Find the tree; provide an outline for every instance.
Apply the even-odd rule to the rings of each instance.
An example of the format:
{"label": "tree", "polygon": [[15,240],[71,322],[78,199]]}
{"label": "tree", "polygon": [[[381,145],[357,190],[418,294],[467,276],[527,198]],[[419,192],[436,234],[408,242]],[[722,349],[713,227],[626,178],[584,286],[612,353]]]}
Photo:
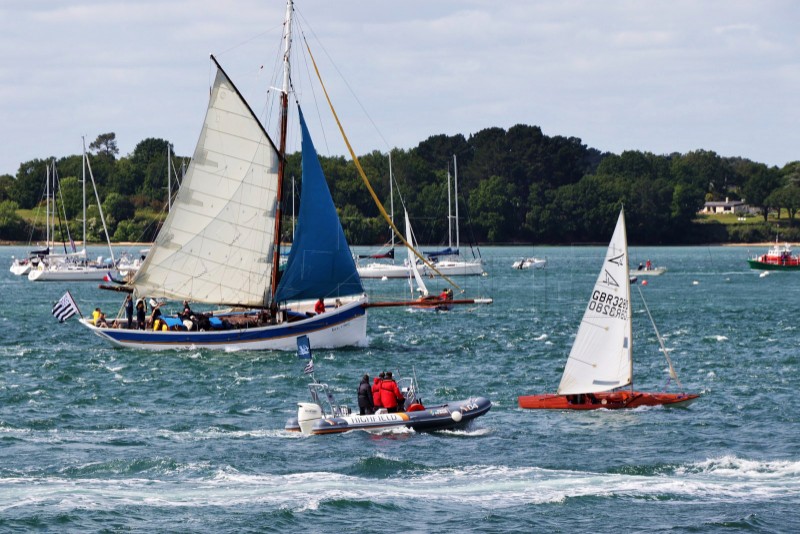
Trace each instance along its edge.
{"label": "tree", "polygon": [[103,211],[106,217],[116,222],[119,222],[123,220],[132,219],[135,215],[135,207],[129,198],[115,192],[113,192],[108,195],[103,203]]}
{"label": "tree", "polygon": [[104,154],[112,159],[119,153],[116,142],[116,135],[112,132],[108,133],[101,134],[89,145],[89,149],[95,151],[99,154]]}
{"label": "tree", "polygon": [[26,238],[25,234],[26,224],[24,220],[15,213],[19,206],[15,201],[5,200],[0,203],[0,238],[10,240],[22,240]]}
{"label": "tree", "polygon": [[524,216],[524,212],[520,213],[518,198],[514,186],[498,176],[494,176],[482,182],[469,198],[470,213],[481,213],[476,225],[480,233],[478,237],[485,236],[490,242],[495,242],[508,240],[510,236],[514,235],[514,229],[522,226],[522,221],[518,220],[517,216]]}
{"label": "tree", "polygon": [[14,182],[13,176],[7,174],[5,175],[0,175],[0,201],[10,198],[11,192]]}
{"label": "tree", "polygon": [[[65,216],[69,221],[82,217],[83,201],[83,192],[82,185],[77,177],[70,176],[60,180],[59,186],[60,192],[59,198],[63,203],[63,208]],[[87,197],[92,194],[91,190],[87,192]],[[89,203],[91,200],[87,200]]]}
{"label": "tree", "polygon": [[765,223],[768,217],[768,211],[770,206],[767,200],[772,192],[780,185],[780,178],[776,170],[768,168],[766,165],[752,163],[745,169],[748,176],[743,189],[746,202],[753,206],[758,207],[762,210]]}

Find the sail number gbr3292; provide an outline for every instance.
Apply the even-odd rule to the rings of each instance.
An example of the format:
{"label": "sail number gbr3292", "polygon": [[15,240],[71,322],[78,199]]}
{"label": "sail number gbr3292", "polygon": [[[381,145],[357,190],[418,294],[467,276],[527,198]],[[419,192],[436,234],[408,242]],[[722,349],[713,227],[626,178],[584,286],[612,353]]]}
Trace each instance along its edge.
{"label": "sail number gbr3292", "polygon": [[628,299],[598,290],[595,290],[589,303],[589,310],[614,318],[620,318],[627,321],[628,315]]}

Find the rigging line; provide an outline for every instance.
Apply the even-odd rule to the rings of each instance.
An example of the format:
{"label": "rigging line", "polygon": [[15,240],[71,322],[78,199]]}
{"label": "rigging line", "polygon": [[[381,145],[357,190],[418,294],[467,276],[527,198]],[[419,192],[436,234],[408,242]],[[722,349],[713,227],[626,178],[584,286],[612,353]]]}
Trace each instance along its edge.
{"label": "rigging line", "polygon": [[641,298],[642,302],[654,329],[663,353],[668,363],[670,376],[674,378],[680,389],[684,389],[675,371],[662,338],[658,330],[642,293],[641,288],[637,285],[637,289]]}
{"label": "rigging line", "polygon": [[[337,66],[330,54],[327,51],[322,42],[308,23],[306,22],[310,32],[313,36],[337,73],[348,89],[351,95],[355,100],[383,142],[387,150],[391,150],[388,142],[354,91],[341,71]],[[308,44],[304,34],[301,29],[302,35],[308,49]],[[297,15],[305,21],[305,19],[302,14],[296,11]],[[313,61],[316,69],[316,65],[312,55],[312,63]]]}
{"label": "rigging line", "polygon": [[344,131],[343,127],[333,106],[307,41],[305,41],[306,47],[325,96],[344,141],[356,167],[372,198],[385,220],[390,226],[399,238],[421,261],[463,294],[464,290],[449,278],[439,271],[412,246],[408,242],[389,217],[371,185]]}
{"label": "rigging line", "polygon": [[[322,115],[314,85],[313,83],[308,83],[309,87],[312,94],[312,98],[319,123],[321,125],[323,124]],[[306,76],[308,77],[309,81],[313,79],[308,61],[308,57],[304,54],[302,54],[303,64],[306,69]],[[327,137],[326,130],[325,128],[321,128],[321,132],[325,146],[326,152],[331,155],[332,152]],[[307,43],[307,41],[303,27],[300,24],[298,20],[296,23],[298,27],[302,40]],[[295,95],[295,101],[299,104]]]}

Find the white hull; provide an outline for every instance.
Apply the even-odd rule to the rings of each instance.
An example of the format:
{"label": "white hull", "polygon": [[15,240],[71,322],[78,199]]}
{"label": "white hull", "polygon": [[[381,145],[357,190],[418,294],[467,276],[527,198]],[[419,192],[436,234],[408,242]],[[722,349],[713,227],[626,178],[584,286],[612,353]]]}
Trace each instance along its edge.
{"label": "white hull", "polygon": [[520,270],[525,269],[541,269],[545,267],[547,263],[547,259],[531,258],[526,258],[521,260],[516,261],[512,264],[512,268]]}
{"label": "white hull", "polygon": [[61,266],[57,268],[44,268],[31,270],[28,274],[28,280],[33,281],[102,281],[109,272],[115,275],[115,271],[107,268],[95,268],[71,267]]}
{"label": "white hull", "polygon": [[640,276],[659,276],[665,273],[668,270],[664,267],[657,267],[659,268],[643,269],[631,270],[631,275]]}
{"label": "white hull", "polygon": [[362,279],[402,278],[408,278],[410,274],[410,269],[404,265],[397,265],[382,263],[373,263],[362,266],[357,266],[357,272]]}
{"label": "white hull", "polygon": [[294,322],[256,327],[195,332],[179,331],[130,330],[122,328],[98,328],[87,318],[80,319],[80,323],[102,338],[119,347],[153,350],[186,349],[210,348],[229,351],[252,350],[297,351],[297,337],[304,335],[308,336],[312,346],[316,348],[338,348],[348,346],[367,346],[367,316],[362,304],[366,302],[365,296],[334,309],[328,309],[325,313]]}
{"label": "white hull", "polygon": [[12,264],[10,268],[10,272],[17,276],[27,275],[31,269],[31,265],[30,262],[22,263],[17,260],[15,260]]}
{"label": "white hull", "polygon": [[[448,276],[479,276],[484,274],[484,271],[481,260],[466,261],[441,260],[433,264],[437,271],[443,275]],[[432,276],[436,274],[426,265],[419,266],[420,272],[423,276]]]}

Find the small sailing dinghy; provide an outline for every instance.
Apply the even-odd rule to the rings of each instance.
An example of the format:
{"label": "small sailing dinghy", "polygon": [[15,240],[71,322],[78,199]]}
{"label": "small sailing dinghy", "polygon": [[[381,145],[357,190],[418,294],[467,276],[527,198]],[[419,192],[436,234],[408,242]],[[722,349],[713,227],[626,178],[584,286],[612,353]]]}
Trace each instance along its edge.
{"label": "small sailing dinghy", "polygon": [[[576,410],[636,408],[641,406],[680,405],[685,406],[698,398],[699,394],[675,393],[653,393],[634,391],[633,386],[632,333],[627,239],[625,227],[624,210],[621,210],[604,262],[582,320],[563,373],[557,394],[544,394],[518,397],[519,407],[527,409],[569,409]],[[660,335],[655,330],[669,366],[670,376],[681,387]],[[631,385],[631,389],[617,389]]]}
{"label": "small sailing dinghy", "polygon": [[418,432],[424,432],[463,428],[468,426],[470,422],[488,412],[491,407],[491,401],[484,397],[471,397],[467,399],[447,402],[433,406],[424,406],[415,376],[397,380],[397,385],[404,398],[401,411],[390,413],[384,408],[378,409],[375,413],[365,415],[353,414],[349,406],[337,404],[330,387],[326,384],[317,382],[313,374],[314,368],[308,338],[301,337],[297,339],[298,347],[298,358],[310,360],[304,371],[312,376],[312,381],[308,386],[312,402],[299,402],[297,416],[289,418],[285,425],[285,430],[309,435],[343,433],[354,430],[363,430],[373,432],[380,432],[395,428],[410,428]]}

